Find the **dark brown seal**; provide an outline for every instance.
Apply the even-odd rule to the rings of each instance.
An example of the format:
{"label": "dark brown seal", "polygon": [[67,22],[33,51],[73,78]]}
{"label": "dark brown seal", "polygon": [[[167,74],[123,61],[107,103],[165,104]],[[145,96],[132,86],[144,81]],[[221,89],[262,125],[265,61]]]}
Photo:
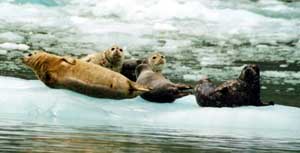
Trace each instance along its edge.
{"label": "dark brown seal", "polygon": [[195,94],[198,105],[206,107],[224,107],[245,106],[249,105],[258,106],[262,106],[271,105],[275,103],[271,102],[268,104],[263,103],[260,99],[260,71],[258,65],[246,65],[243,69],[238,79],[234,80],[230,80],[225,82],[218,86],[215,86],[210,80],[206,78],[199,81],[195,88]]}
{"label": "dark brown seal", "polygon": [[165,78],[162,74],[158,72],[154,72],[148,64],[141,64],[136,68],[137,82],[139,84],[150,87],[151,91],[141,94],[141,97],[147,100],[152,102],[165,103],[169,103],[173,102],[178,98],[189,95],[192,91],[188,89],[192,89],[192,87],[188,85],[182,84],[176,84]]}
{"label": "dark brown seal", "polygon": [[85,62],[81,60],[75,59],[68,57],[63,57],[55,55],[40,51],[31,53],[23,58],[23,62],[33,70],[36,74],[39,79],[45,83],[48,87],[55,88],[63,88],[68,89],[85,94],[90,96],[102,98],[122,99],[127,98],[132,98],[137,96],[149,90],[143,86],[131,81],[124,76],[118,73],[104,67],[91,63]]}

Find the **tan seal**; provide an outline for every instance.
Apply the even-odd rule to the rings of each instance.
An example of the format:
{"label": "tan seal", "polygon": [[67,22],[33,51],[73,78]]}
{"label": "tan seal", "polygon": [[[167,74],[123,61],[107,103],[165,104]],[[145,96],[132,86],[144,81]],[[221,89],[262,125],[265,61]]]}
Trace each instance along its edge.
{"label": "tan seal", "polygon": [[150,90],[136,83],[131,81],[124,76],[118,73],[101,66],[91,63],[86,62],[68,57],[63,57],[51,54],[44,52],[40,51],[38,52],[34,52],[23,58],[23,62],[33,70],[36,74],[38,78],[42,81],[48,86],[52,88],[63,88],[68,89],[85,94],[90,96],[102,98],[122,99],[127,98],[132,98],[137,96],[145,92]]}
{"label": "tan seal", "polygon": [[165,65],[166,61],[166,60],[165,56],[158,52],[156,52],[152,54],[147,58],[145,59],[129,60],[125,60],[123,64],[121,74],[122,74],[128,78],[133,81],[136,81],[137,78],[135,72],[137,66],[143,63],[146,64],[148,64],[153,71],[156,72],[161,73]]}
{"label": "tan seal", "polygon": [[147,100],[152,102],[165,103],[169,103],[173,102],[178,98],[192,94],[192,87],[188,85],[182,84],[178,84],[174,83],[167,79],[161,74],[163,73],[155,72],[153,71],[149,65],[145,64],[141,64],[136,68],[137,82],[137,83],[150,87],[152,90],[148,92],[141,94],[141,97]]}
{"label": "tan seal", "polygon": [[120,47],[116,45],[113,45],[113,46],[109,48],[104,51],[91,54],[88,55],[80,59],[84,61],[93,63],[110,69],[116,72],[120,72],[121,71],[124,60],[124,55],[123,51],[125,51]]}

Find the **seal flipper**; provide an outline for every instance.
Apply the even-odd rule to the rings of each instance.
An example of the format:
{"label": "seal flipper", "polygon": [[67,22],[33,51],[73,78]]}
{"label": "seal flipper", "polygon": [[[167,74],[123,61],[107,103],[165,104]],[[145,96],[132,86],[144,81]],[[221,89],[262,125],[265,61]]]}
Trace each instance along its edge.
{"label": "seal flipper", "polygon": [[75,65],[76,64],[76,60],[73,58],[65,56],[66,57],[62,57],[62,60],[67,63],[73,65]]}
{"label": "seal flipper", "polygon": [[128,82],[130,86],[130,88],[134,91],[139,91],[143,93],[144,92],[149,92],[151,89],[142,85],[139,84],[131,81],[129,79]]}
{"label": "seal flipper", "polygon": [[272,101],[266,102],[261,102],[263,101],[259,102],[262,104],[256,106],[267,106],[274,105],[276,104]]}
{"label": "seal flipper", "polygon": [[175,84],[175,86],[176,86],[179,93],[182,93],[179,95],[184,95],[185,96],[190,94],[194,94],[194,88],[192,86],[184,84]]}
{"label": "seal flipper", "polygon": [[171,87],[168,89],[170,92],[171,94],[172,92],[171,97],[175,98],[173,99],[176,100],[178,98],[180,98],[188,95],[192,93],[186,91],[189,91],[187,90],[181,90],[177,88],[179,87],[174,86],[176,87]]}
{"label": "seal flipper", "polygon": [[43,73],[37,73],[38,78],[47,86],[50,88],[57,88],[55,79],[53,74],[52,74],[48,71],[47,71]]}
{"label": "seal flipper", "polygon": [[180,92],[174,95],[175,100],[176,99],[179,98],[190,95],[190,93]]}
{"label": "seal flipper", "polygon": [[176,87],[180,90],[189,89],[193,89],[193,87],[189,85],[183,84],[175,84]]}

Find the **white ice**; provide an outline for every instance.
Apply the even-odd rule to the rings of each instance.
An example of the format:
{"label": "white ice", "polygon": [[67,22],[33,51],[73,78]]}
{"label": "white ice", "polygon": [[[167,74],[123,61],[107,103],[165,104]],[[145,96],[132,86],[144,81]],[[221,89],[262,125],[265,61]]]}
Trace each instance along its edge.
{"label": "white ice", "polygon": [[13,49],[20,50],[28,50],[29,48],[29,46],[24,44],[20,44],[10,43],[2,43],[1,45],[0,43],[0,48],[4,49],[8,49],[15,50]]}
{"label": "white ice", "polygon": [[193,134],[247,137],[288,138],[300,138],[300,108],[279,105],[263,107],[257,107],[221,108],[207,108],[199,107],[196,102],[194,96],[189,96],[179,99],[175,103],[169,104],[159,104],[147,102],[139,97],[133,99],[121,100],[116,100],[93,98],[62,89],[50,89],[38,80],[26,80],[8,77],[0,77],[0,120],[20,120],[26,122],[49,124],[53,124],[79,126],[107,125],[118,126],[128,130],[131,126],[146,127],[153,130],[166,129],[178,130],[181,134],[186,131]]}

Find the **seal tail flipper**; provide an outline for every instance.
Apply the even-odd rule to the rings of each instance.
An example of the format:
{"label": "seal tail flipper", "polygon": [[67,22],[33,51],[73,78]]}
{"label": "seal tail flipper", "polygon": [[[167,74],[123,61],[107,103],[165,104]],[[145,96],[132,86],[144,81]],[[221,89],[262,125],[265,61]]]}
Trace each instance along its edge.
{"label": "seal tail flipper", "polygon": [[267,106],[274,105],[276,104],[272,101],[268,101],[270,102],[261,102],[261,106]]}
{"label": "seal tail flipper", "polygon": [[129,84],[131,88],[132,89],[136,91],[144,92],[148,92],[152,89],[149,88],[134,82],[130,81],[129,80]]}
{"label": "seal tail flipper", "polygon": [[183,84],[176,84],[176,87],[180,90],[189,89],[193,89],[193,87],[189,85]]}
{"label": "seal tail flipper", "polygon": [[180,93],[184,93],[189,95],[190,94],[194,94],[195,92],[196,91],[192,88],[188,89],[178,89],[179,94]]}
{"label": "seal tail flipper", "polygon": [[173,97],[175,98],[177,98],[175,99],[179,98],[190,95],[190,93],[180,92]]}

